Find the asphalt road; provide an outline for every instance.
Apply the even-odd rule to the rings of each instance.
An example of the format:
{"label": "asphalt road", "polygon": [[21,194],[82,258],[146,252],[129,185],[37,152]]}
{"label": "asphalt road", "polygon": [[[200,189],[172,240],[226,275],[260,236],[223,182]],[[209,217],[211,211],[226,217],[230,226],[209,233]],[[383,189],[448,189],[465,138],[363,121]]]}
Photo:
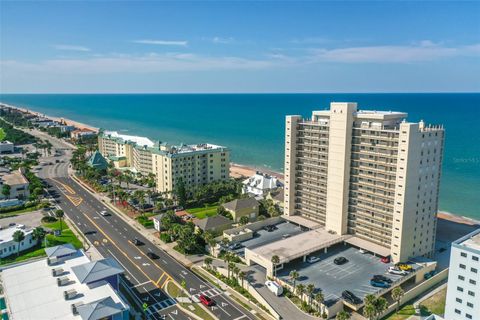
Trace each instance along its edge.
{"label": "asphalt road", "polygon": [[[201,279],[162,250],[151,243],[137,230],[118,216],[100,201],[69,177],[68,170],[70,157],[73,150],[68,144],[61,140],[49,136],[42,132],[35,130],[29,132],[45,140],[49,140],[53,146],[52,152],[58,151],[58,155],[40,158],[41,162],[53,163],[41,167],[37,175],[49,182],[49,191],[56,199],[58,204],[64,211],[67,218],[73,222],[82,233],[88,232],[86,236],[90,241],[104,257],[114,257],[126,270],[124,279],[132,294],[140,304],[147,303],[148,307],[147,313],[151,319],[159,319],[186,320],[191,318],[178,308],[175,301],[165,293],[164,288],[169,279],[173,279],[180,283],[184,280],[186,284],[186,288],[194,298],[202,294],[209,296],[215,301],[215,305],[208,308],[219,319],[237,320],[257,318],[242,307],[234,304],[223,292]],[[135,238],[139,239],[144,245],[136,246],[130,241]],[[158,257],[152,260],[147,256],[147,252],[152,252]],[[107,211],[108,216],[101,216],[100,211]]]}

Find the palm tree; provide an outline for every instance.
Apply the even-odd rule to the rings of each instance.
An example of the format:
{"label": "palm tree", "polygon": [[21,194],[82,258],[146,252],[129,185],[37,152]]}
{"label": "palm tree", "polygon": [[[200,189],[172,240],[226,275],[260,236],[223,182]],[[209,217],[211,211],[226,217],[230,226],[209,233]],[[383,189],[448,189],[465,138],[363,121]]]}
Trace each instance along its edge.
{"label": "palm tree", "polygon": [[55,215],[60,221],[60,233],[63,229],[62,221],[64,216],[64,211],[60,209],[59,209],[55,211]]}
{"label": "palm tree", "polygon": [[13,240],[18,243],[17,252],[17,256],[19,255],[20,247],[20,243],[25,239],[25,235],[23,231],[22,230],[18,230],[13,233]]}
{"label": "palm tree", "polygon": [[210,270],[211,265],[213,261],[214,260],[210,257],[206,257],[204,260],[204,263],[208,270]]}
{"label": "palm tree", "polygon": [[279,263],[280,263],[280,259],[278,255],[273,255],[271,259],[271,261],[273,265],[274,278],[275,276],[276,278],[276,268]]}
{"label": "palm tree", "polygon": [[349,313],[343,310],[338,313],[337,314],[335,319],[338,320],[349,320],[351,318]]}
{"label": "palm tree", "polygon": [[305,291],[305,286],[301,283],[296,286],[296,290],[295,290],[297,295],[301,300],[303,303],[303,299]]}
{"label": "palm tree", "polygon": [[45,230],[41,227],[37,227],[33,230],[32,234],[32,238],[38,242],[36,243],[41,243],[41,241],[45,238],[46,234]]}
{"label": "palm tree", "polygon": [[240,271],[238,274],[238,276],[241,280],[242,289],[244,286],[244,280],[246,276],[246,273],[244,271]]}
{"label": "palm tree", "polygon": [[[236,267],[234,262],[230,262],[228,267],[230,268],[228,269],[232,271],[231,277],[233,278],[234,274],[233,274],[234,272],[233,271]],[[229,277],[230,279],[230,274]]]}
{"label": "palm tree", "polygon": [[290,278],[293,282],[293,287],[295,291],[296,286],[296,282],[299,277],[299,273],[295,270],[292,270],[289,275]]}
{"label": "palm tree", "polygon": [[371,320],[379,319],[378,318],[379,316],[384,313],[388,306],[388,303],[386,299],[382,297],[378,298],[371,294],[370,294],[366,296],[364,300],[365,304],[364,310],[363,312],[364,316]]}
{"label": "palm tree", "polygon": [[232,272],[236,279],[238,280],[238,275],[241,270],[236,266],[234,265],[232,269]]}
{"label": "palm tree", "polygon": [[324,295],[321,291],[317,293],[316,293],[314,297],[314,299],[318,307],[321,307],[321,312],[323,315],[323,307],[324,299]]}
{"label": "palm tree", "polygon": [[391,296],[394,301],[396,301],[396,311],[398,314],[398,310],[399,308],[400,302],[404,295],[404,291],[399,285],[398,287],[394,288],[391,293]]}
{"label": "palm tree", "polygon": [[227,273],[229,279],[230,277],[230,262],[232,261],[232,257],[233,258],[231,253],[230,252],[226,252],[224,255],[223,259],[224,261],[227,265]]}
{"label": "palm tree", "polygon": [[376,309],[374,305],[372,304],[366,304],[363,310],[363,314],[366,318],[370,320],[374,320],[376,316]]}
{"label": "palm tree", "polygon": [[307,294],[308,299],[308,303],[311,304],[312,295],[315,290],[315,285],[313,284],[308,284],[305,289],[305,293]]}

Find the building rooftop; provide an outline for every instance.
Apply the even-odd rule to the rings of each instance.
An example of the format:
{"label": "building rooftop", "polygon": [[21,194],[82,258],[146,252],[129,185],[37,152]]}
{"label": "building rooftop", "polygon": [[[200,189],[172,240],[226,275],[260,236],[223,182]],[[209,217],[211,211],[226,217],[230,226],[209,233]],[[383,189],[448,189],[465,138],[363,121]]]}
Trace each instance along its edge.
{"label": "building rooftop", "polygon": [[45,252],[48,258],[49,257],[59,257],[72,254],[76,252],[77,251],[72,244],[68,243],[67,244],[51,247],[45,248]]}
{"label": "building rooftop", "polygon": [[461,238],[454,242],[454,243],[458,245],[467,247],[476,250],[480,251],[480,229],[478,229],[473,232]]}
{"label": "building rooftop", "polygon": [[12,186],[13,185],[25,184],[29,183],[28,181],[23,174],[19,171],[15,171],[13,172],[5,175],[1,178],[5,184]]}
{"label": "building rooftop", "polygon": [[31,228],[27,228],[23,225],[14,225],[16,226],[9,227],[5,229],[0,230],[0,243],[10,241],[13,239],[13,235],[16,231],[20,230],[26,234],[32,233],[33,230]]}
{"label": "building rooftop", "polygon": [[95,168],[100,170],[104,170],[108,167],[108,163],[102,155],[98,150],[96,150],[89,159],[87,163],[90,167]]}
{"label": "building rooftop", "polygon": [[232,201],[226,203],[222,205],[224,208],[230,210],[235,211],[248,208],[252,208],[256,206],[258,206],[258,202],[255,198],[249,197],[250,198],[246,198],[236,199]]}
{"label": "building rooftop", "polygon": [[[47,265],[47,258],[5,269],[1,273],[2,281],[8,309],[12,319],[73,320],[96,320],[116,314],[130,307],[120,298],[110,284],[103,280],[90,286],[82,283],[78,280],[72,270],[74,267],[90,263],[90,261],[80,249],[69,258],[55,265]],[[67,300],[64,296],[67,291],[73,296]],[[72,304],[76,306],[77,314],[72,313]],[[57,279],[61,279],[65,282],[59,286]],[[61,274],[53,276],[54,269]]]}
{"label": "building rooftop", "polygon": [[256,174],[246,179],[242,182],[244,185],[249,186],[256,189],[263,190],[274,189],[278,187],[281,187],[282,185],[275,176],[273,176],[260,172],[257,171]]}
{"label": "building rooftop", "polygon": [[103,134],[104,136],[108,136],[112,138],[117,138],[122,140],[126,142],[132,142],[140,146],[154,147],[155,143],[149,139],[145,137],[129,135],[120,134],[116,131],[104,131]]}
{"label": "building rooftop", "polygon": [[195,220],[194,223],[196,226],[205,231],[214,229],[215,228],[230,224],[234,222],[224,216],[218,215],[217,216],[209,217],[199,220]]}
{"label": "building rooftop", "polygon": [[0,144],[5,145],[13,145],[13,143],[9,141],[5,140],[4,141],[0,141]]}
{"label": "building rooftop", "polygon": [[115,275],[123,273],[124,271],[118,264],[115,260],[109,258],[96,261],[92,261],[88,263],[77,266],[72,267],[72,270],[76,276],[80,283],[89,283],[103,279]]}

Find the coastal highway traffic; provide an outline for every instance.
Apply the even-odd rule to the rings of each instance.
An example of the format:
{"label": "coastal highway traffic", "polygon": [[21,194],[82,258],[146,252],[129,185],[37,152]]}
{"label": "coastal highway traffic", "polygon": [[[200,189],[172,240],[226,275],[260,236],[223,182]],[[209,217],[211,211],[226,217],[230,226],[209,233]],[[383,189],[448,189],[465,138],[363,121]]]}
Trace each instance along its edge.
{"label": "coastal highway traffic", "polygon": [[[84,235],[96,248],[101,255],[114,258],[122,265],[125,270],[124,280],[132,295],[139,305],[146,303],[148,307],[146,313],[150,319],[173,319],[184,320],[191,318],[179,309],[175,300],[168,296],[165,292],[165,287],[169,280],[174,280],[180,283],[184,280],[188,291],[193,297],[203,294],[210,296],[217,303],[209,310],[219,319],[256,319],[253,315],[243,308],[233,303],[222,291],[201,279],[147,239],[141,233],[126,222],[99,200],[70,177],[68,171],[69,159],[73,150],[72,146],[59,139],[53,138],[42,132],[32,129],[30,133],[51,142],[57,155],[42,157],[39,161],[54,164],[41,166],[37,174],[48,183],[47,191],[55,198],[58,206],[64,211],[66,216]],[[135,245],[130,241],[135,238],[139,239],[143,245]],[[146,255],[150,252],[155,255],[155,259],[151,259]],[[106,210],[106,216],[99,213]]]}

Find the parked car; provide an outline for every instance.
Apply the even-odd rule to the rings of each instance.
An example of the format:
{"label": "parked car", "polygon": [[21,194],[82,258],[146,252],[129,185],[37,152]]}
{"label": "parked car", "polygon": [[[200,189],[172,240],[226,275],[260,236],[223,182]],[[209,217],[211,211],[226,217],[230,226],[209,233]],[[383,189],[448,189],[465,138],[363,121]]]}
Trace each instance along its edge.
{"label": "parked car", "polygon": [[268,232],[271,232],[275,230],[276,228],[275,226],[271,225],[266,225],[268,226],[264,226],[263,229]]}
{"label": "parked car", "polygon": [[389,267],[388,270],[389,273],[399,275],[404,275],[408,274],[408,272],[397,268],[392,266],[393,267]]}
{"label": "parked car", "polygon": [[314,263],[321,260],[319,259],[321,258],[319,258],[315,256],[310,256],[307,258],[307,262],[310,263]]}
{"label": "parked car", "polygon": [[283,287],[276,283],[276,282],[268,280],[268,281],[265,282],[265,286],[272,292],[277,296],[280,296],[283,292]]}
{"label": "parked car", "polygon": [[107,211],[104,210],[100,212],[100,215],[104,216],[108,216],[109,215]]}
{"label": "parked car", "polygon": [[205,295],[201,294],[199,297],[200,302],[206,306],[213,306],[215,304],[213,300],[212,299]]}
{"label": "parked car", "polygon": [[359,298],[354,294],[350,291],[348,290],[346,290],[342,292],[342,298],[351,303],[356,305],[362,303],[362,300]]}
{"label": "parked car", "polygon": [[284,239],[286,239],[290,237],[292,235],[288,234],[285,234],[281,237]]}
{"label": "parked car", "polygon": [[373,287],[385,288],[389,288],[391,285],[388,283],[382,281],[374,280],[376,279],[372,279],[371,278],[370,283]]}
{"label": "parked car", "polygon": [[436,271],[434,270],[430,272],[429,272],[424,275],[424,279],[426,280],[432,277],[436,274]]}
{"label": "parked car", "polygon": [[393,280],[385,276],[381,275],[374,275],[373,278],[375,280],[382,281],[388,283],[392,283],[393,281]]}
{"label": "parked car", "polygon": [[348,262],[348,258],[347,260],[346,258],[342,256],[342,257],[335,258],[334,260],[334,264],[338,265],[342,265]]}
{"label": "parked car", "polygon": [[411,265],[403,263],[397,263],[396,267],[404,271],[412,271],[413,269]]}
{"label": "parked car", "polygon": [[239,243],[233,243],[227,248],[230,250],[235,250],[240,248],[243,246]]}
{"label": "parked car", "polygon": [[381,260],[382,263],[390,263],[390,256],[386,256],[388,257],[382,257]]}

